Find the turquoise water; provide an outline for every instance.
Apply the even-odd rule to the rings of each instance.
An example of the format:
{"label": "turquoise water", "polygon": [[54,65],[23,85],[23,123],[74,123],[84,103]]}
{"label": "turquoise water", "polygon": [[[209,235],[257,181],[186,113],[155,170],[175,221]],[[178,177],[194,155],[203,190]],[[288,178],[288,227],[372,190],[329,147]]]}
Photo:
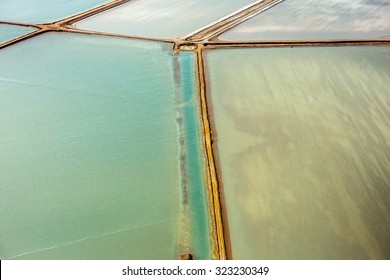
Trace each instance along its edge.
{"label": "turquoise water", "polygon": [[144,0],[140,1],[133,1],[90,18],[84,20],[76,24],[76,28],[90,30],[124,34],[147,37],[164,38],[176,38],[184,36],[254,1],[248,0],[231,0],[227,1],[221,0],[191,0],[187,1],[175,0]]}
{"label": "turquoise water", "polygon": [[37,29],[36,28],[20,26],[4,24],[0,24],[0,45],[6,42],[11,40],[29,33],[34,31]]}
{"label": "turquoise water", "polygon": [[287,48],[216,50],[207,53],[206,58],[209,74],[208,80],[216,131],[216,137],[233,254],[235,259],[390,259],[390,105],[390,49],[386,47],[340,47],[336,48]]}
{"label": "turquoise water", "polygon": [[183,132],[185,136],[186,150],[186,165],[188,168],[188,182],[190,186],[189,195],[190,199],[189,204],[191,208],[190,218],[193,224],[192,237],[194,243],[193,248],[195,255],[197,259],[210,259],[211,255],[211,239],[209,211],[207,203],[207,193],[205,167],[204,157],[202,151],[202,137],[199,116],[200,116],[196,83],[195,75],[196,67],[196,56],[192,53],[180,53],[181,59],[180,58],[181,69],[180,71],[182,92],[182,111],[185,118],[185,123]]}
{"label": "turquoise water", "polygon": [[[20,43],[0,51],[0,160],[0,258],[5,259],[15,258],[26,259],[177,259],[183,248],[189,247],[198,258],[209,258],[209,234],[204,197],[203,165],[198,137],[196,111],[193,56],[185,53],[177,58],[184,76],[179,86],[175,81],[176,72],[170,45],[133,40],[91,36],[49,33]],[[187,133],[184,143],[189,175],[187,217],[183,216],[183,197],[180,181],[182,177],[178,126],[176,120],[180,113],[179,106],[184,108],[182,117]],[[185,103],[175,99],[175,91],[185,99]]]}
{"label": "turquoise water", "polygon": [[108,0],[36,0],[30,1],[32,0],[0,0],[0,21],[20,22],[27,23],[48,23],[60,20],[95,7],[112,1]]}
{"label": "turquoise water", "polygon": [[233,29],[221,35],[220,38],[226,40],[273,40],[324,39],[344,39],[377,38],[390,35],[390,2],[386,0],[356,0],[352,1],[338,0],[287,0],[245,22]]}

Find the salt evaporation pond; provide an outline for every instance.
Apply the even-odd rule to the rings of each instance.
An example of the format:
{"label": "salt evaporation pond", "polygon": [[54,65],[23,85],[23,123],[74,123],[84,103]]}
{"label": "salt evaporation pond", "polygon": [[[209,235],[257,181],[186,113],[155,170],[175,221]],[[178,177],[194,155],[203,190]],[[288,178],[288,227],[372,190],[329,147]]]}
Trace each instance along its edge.
{"label": "salt evaporation pond", "polygon": [[173,55],[169,44],[95,36],[49,33],[0,50],[0,170],[0,258],[5,259],[15,258],[26,259],[175,259],[184,251],[192,251],[197,259],[211,258],[211,238],[206,200],[205,178],[198,123],[198,108],[196,95],[194,55],[190,53]]}
{"label": "salt evaporation pond", "polygon": [[38,29],[31,27],[20,26],[7,24],[6,24],[0,24],[0,45],[6,42],[34,31]]}
{"label": "salt evaporation pond", "polygon": [[[205,158],[200,120],[196,54],[191,52],[174,53],[171,44],[84,34],[48,32],[0,50],[0,259],[177,259],[181,253],[193,253],[196,259],[216,258],[218,254],[214,225],[211,221],[217,213],[211,213],[208,204]],[[204,50],[207,98],[216,162],[226,213],[226,239],[234,259],[390,259],[390,124],[389,116],[390,52],[388,47],[288,48],[254,48],[248,49]],[[286,0],[219,36],[223,40],[310,40],[390,38],[390,5],[387,0],[329,0]],[[259,1],[249,0],[133,0],[72,24],[71,28],[164,40],[188,36],[230,14]],[[52,23],[111,2],[107,0],[34,0],[2,0],[0,4],[0,45],[38,29],[21,25]]]}
{"label": "salt evaporation pond", "polygon": [[233,256],[237,259],[390,259],[390,109],[389,105],[390,63],[390,50],[386,47],[340,47],[336,48],[295,48],[215,50],[207,52],[208,80],[217,136],[217,143]]}
{"label": "salt evaporation pond", "polygon": [[279,4],[243,23],[220,36],[222,40],[297,40],[344,39],[352,39],[375,38],[390,36],[390,2],[387,0],[356,0],[352,1],[346,0],[285,0]]}
{"label": "salt evaporation pond", "polygon": [[0,0],[0,21],[20,22],[29,23],[47,23],[54,22],[73,15],[93,8],[106,3],[113,2],[109,0],[71,0],[73,1],[65,0],[16,0]]}
{"label": "salt evaporation pond", "polygon": [[100,31],[125,34],[135,36],[162,38],[176,38],[184,36],[220,18],[241,8],[246,5],[255,2],[250,0],[212,0],[190,0],[186,1],[176,0],[145,0],[139,1],[135,0],[86,19],[75,24],[76,28],[96,31]]}

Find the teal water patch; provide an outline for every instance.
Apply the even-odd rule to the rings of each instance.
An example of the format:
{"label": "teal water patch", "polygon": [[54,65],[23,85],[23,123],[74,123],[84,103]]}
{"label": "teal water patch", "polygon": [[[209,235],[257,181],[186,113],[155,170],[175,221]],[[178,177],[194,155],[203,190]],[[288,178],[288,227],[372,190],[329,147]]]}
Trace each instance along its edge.
{"label": "teal water patch", "polygon": [[30,27],[21,26],[5,24],[0,24],[0,45],[6,42],[37,30],[36,28]]}
{"label": "teal water patch", "polygon": [[186,147],[186,165],[188,168],[189,197],[190,213],[190,218],[192,222],[192,230],[193,250],[196,259],[211,259],[211,249],[210,214],[207,202],[207,192],[204,156],[202,152],[202,139],[200,123],[200,116],[198,98],[198,90],[196,84],[196,65],[195,63],[196,55],[192,53],[185,53],[180,53],[180,71],[182,94],[182,109],[184,120],[184,132]]}
{"label": "teal water patch", "polygon": [[27,0],[0,0],[0,20],[4,21],[30,23],[47,23],[54,22],[93,8],[112,1],[109,0],[87,0],[89,1],[81,0],[33,0],[35,1]]}
{"label": "teal water patch", "polygon": [[[178,231],[181,203],[178,133],[176,122],[177,106],[174,96],[176,89],[170,44],[94,36],[49,33],[0,50],[0,170],[0,258],[5,259],[15,258],[29,259],[177,259],[183,238]],[[194,249],[199,258],[207,258],[208,254],[204,244],[209,237],[205,219],[206,210],[197,208],[206,204],[202,201],[204,178],[201,169],[201,158],[197,128],[194,97],[188,102],[189,112],[185,119],[189,177],[191,182],[190,203],[195,212],[189,214],[194,220]],[[190,67],[183,81],[186,95],[194,94],[193,59],[184,54],[183,67]]]}
{"label": "teal water patch", "polygon": [[86,19],[75,24],[76,28],[98,31],[125,34],[134,36],[138,36],[160,38],[176,38],[184,36],[212,22],[249,4],[254,1],[248,0],[190,0],[186,1],[176,0],[143,0],[141,1],[133,1]]}
{"label": "teal water patch", "polygon": [[302,39],[309,40],[332,39],[347,39],[378,38],[390,35],[390,3],[386,0],[357,0],[351,1],[329,0],[286,0],[221,35],[220,38],[224,40],[293,40]]}

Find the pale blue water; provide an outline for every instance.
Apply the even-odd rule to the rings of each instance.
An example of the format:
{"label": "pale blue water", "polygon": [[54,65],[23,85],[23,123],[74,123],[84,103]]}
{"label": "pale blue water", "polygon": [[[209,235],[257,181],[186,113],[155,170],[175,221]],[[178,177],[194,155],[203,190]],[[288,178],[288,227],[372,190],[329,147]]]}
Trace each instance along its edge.
{"label": "pale blue water", "polygon": [[163,38],[176,38],[184,36],[246,5],[255,1],[247,0],[190,0],[186,1],[176,0],[135,0],[92,17],[75,24],[77,28],[90,30],[124,34],[136,36]]}
{"label": "pale blue water", "polygon": [[37,28],[21,26],[5,24],[0,24],[0,45],[6,42],[11,40],[29,33],[35,31],[36,29]]}
{"label": "pale blue water", "polygon": [[20,22],[27,23],[47,23],[57,21],[87,10],[112,1],[108,0],[32,0],[0,0],[0,21]]}
{"label": "pale blue water", "polygon": [[[210,236],[205,200],[204,171],[199,139],[194,80],[194,58],[192,54],[179,55],[183,76],[180,86],[176,84],[171,46],[167,44],[104,37],[49,33],[0,50],[0,170],[0,258],[5,259],[176,259],[185,243],[198,258],[210,258]],[[185,224],[191,224],[190,228],[182,227],[182,202],[179,133],[176,121],[179,106],[189,107],[182,114],[187,132],[184,143],[189,175],[189,217],[184,217]],[[184,95],[185,103],[175,100],[174,92]]]}
{"label": "pale blue water", "polygon": [[224,40],[288,40],[311,39],[348,39],[371,38],[378,38],[386,36],[390,36],[390,2],[387,0],[356,0],[352,1],[346,0],[287,0],[245,22],[220,36]]}

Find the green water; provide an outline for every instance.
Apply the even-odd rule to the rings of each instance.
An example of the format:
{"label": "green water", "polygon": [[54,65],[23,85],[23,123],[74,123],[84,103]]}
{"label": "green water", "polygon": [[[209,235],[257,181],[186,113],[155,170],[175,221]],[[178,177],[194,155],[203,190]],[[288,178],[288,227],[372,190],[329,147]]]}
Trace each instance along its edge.
{"label": "green water", "polygon": [[184,36],[242,7],[249,4],[254,1],[248,0],[189,0],[185,1],[177,0],[142,0],[140,1],[133,1],[84,20],[76,24],[76,28],[132,35],[137,36],[161,38],[176,38]]}
{"label": "green water", "polygon": [[[177,259],[184,242],[200,258],[209,258],[209,234],[204,197],[203,165],[198,131],[198,125],[195,94],[193,56],[184,54],[177,57],[184,76],[180,86],[175,81],[176,71],[170,45],[166,44],[104,37],[49,33],[0,50],[0,170],[0,258],[5,259],[16,258],[27,259]],[[186,108],[182,115],[187,133],[184,143],[188,160],[189,190],[188,218],[182,216],[182,200],[179,134],[176,120],[180,111],[178,107]],[[175,100],[175,92],[185,96],[185,102]],[[190,227],[182,229],[183,220]]]}
{"label": "green water", "polygon": [[88,10],[100,5],[110,2],[110,0],[38,0],[0,0],[0,21],[20,22],[29,23],[48,23],[60,20],[81,12]]}
{"label": "green water", "polygon": [[37,29],[30,27],[18,26],[14,25],[4,24],[0,24],[0,45],[6,42],[11,40],[29,33],[34,31]]}
{"label": "green water", "polygon": [[390,35],[390,2],[387,0],[356,0],[352,1],[328,0],[286,0],[281,3],[241,24],[220,36],[221,39],[228,40],[293,40],[348,39],[371,38],[378,38]]}
{"label": "green water", "polygon": [[216,128],[217,142],[233,255],[237,259],[389,259],[390,245],[390,86],[390,49],[386,47],[341,47],[337,48],[295,48],[219,50],[207,52],[206,58],[209,74],[208,80]]}

